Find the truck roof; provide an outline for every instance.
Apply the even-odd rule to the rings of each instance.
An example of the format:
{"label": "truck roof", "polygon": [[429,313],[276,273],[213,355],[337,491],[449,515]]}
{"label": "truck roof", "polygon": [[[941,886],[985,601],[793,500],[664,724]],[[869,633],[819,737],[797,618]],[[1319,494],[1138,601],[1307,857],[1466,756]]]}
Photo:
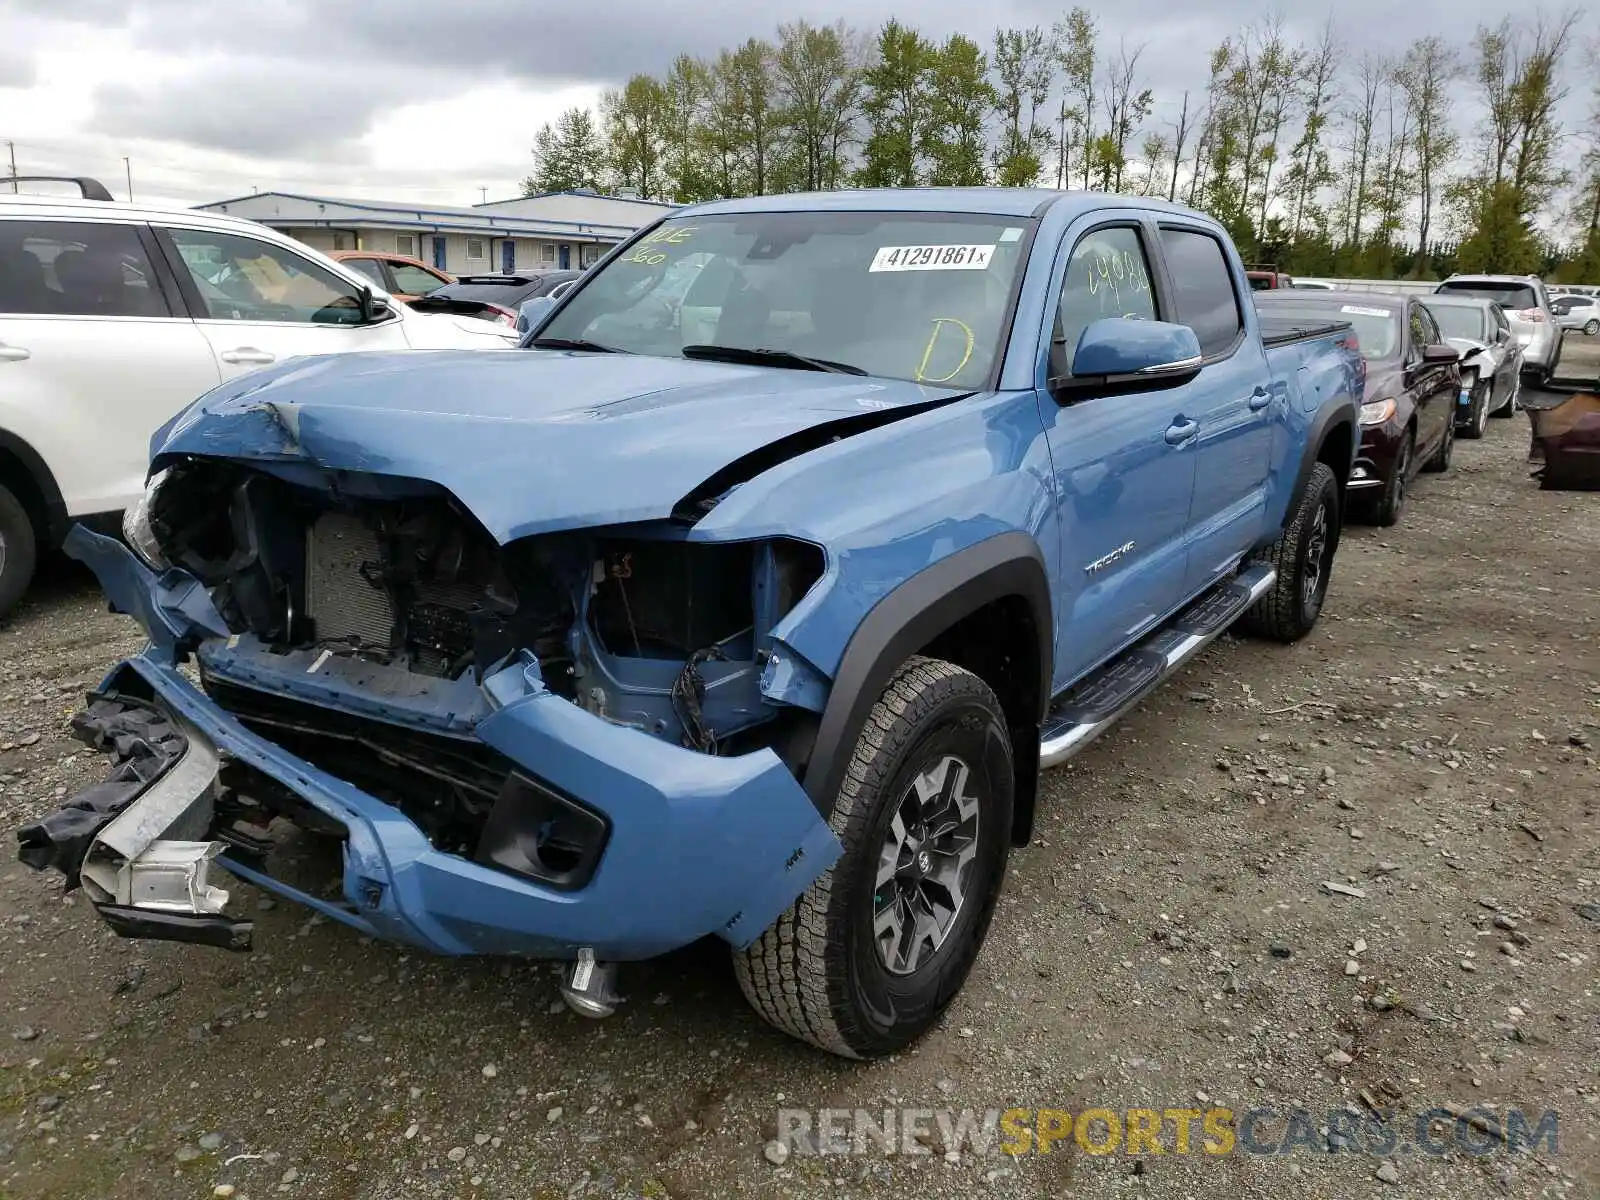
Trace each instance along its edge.
{"label": "truck roof", "polygon": [[850,189],[822,192],[787,193],[708,202],[678,210],[673,217],[726,213],[821,211],[876,211],[943,212],[1014,217],[1037,217],[1057,203],[1081,211],[1123,207],[1194,215],[1191,209],[1162,200],[1140,197],[1127,197],[1101,192],[1067,191],[1039,188],[929,188],[897,189]]}

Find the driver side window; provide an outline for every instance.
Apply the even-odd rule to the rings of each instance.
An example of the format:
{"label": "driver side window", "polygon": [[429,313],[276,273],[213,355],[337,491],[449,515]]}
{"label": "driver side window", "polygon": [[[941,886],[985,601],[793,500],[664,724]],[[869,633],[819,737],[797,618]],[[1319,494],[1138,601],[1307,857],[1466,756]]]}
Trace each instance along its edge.
{"label": "driver side window", "polygon": [[222,320],[354,325],[362,322],[361,302],[354,286],[290,251],[252,238],[219,232],[171,229],[169,233],[208,318]]}
{"label": "driver side window", "polygon": [[1149,320],[1157,319],[1156,301],[1146,256],[1138,229],[1129,226],[1098,229],[1083,236],[1074,248],[1067,266],[1058,305],[1052,348],[1052,374],[1067,374],[1083,330],[1094,321],[1115,316]]}

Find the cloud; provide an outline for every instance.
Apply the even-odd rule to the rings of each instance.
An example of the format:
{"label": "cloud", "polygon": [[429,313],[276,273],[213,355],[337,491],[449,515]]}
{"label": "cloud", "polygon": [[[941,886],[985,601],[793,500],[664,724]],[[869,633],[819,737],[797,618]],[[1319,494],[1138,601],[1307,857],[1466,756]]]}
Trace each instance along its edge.
{"label": "cloud", "polygon": [[0,88],[31,88],[37,80],[37,66],[32,56],[15,46],[0,44]]}
{"label": "cloud", "polygon": [[253,59],[217,59],[168,79],[103,85],[94,92],[94,126],[107,134],[177,142],[201,148],[272,158],[301,157],[328,162],[364,153],[357,143],[380,111],[406,98],[416,81],[374,68],[345,65],[336,70],[317,60]]}

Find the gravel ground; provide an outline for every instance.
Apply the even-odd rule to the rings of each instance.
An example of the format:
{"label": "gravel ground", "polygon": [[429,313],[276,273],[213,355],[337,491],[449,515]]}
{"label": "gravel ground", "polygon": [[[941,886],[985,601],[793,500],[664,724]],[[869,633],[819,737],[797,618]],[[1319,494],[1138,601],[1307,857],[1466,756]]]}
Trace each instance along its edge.
{"label": "gravel ground", "polygon": [[[1349,531],[1319,629],[1292,649],[1226,638],[1081,758],[1046,777],[1037,843],[1017,854],[985,952],[946,1023],[909,1054],[867,1066],[828,1060],[769,1031],[743,1005],[724,954],[708,944],[625,974],[630,1001],[612,1020],[592,1024],[563,1010],[547,965],[437,961],[367,941],[240,885],[237,896],[259,916],[254,955],[116,940],[57,879],[0,860],[0,1196],[173,1198],[672,1197],[869,1195],[875,1197],[1515,1197],[1600,1195],[1600,770],[1600,495],[1540,492],[1527,476],[1525,417],[1458,446],[1451,474],[1421,480],[1399,529]],[[1310,1129],[1294,1154],[1185,1154],[1092,1156],[1067,1137],[1046,1154],[948,1154],[936,1130],[929,1155],[765,1156],[781,1107],[1307,1109],[1313,1127],[1367,1094],[1403,1134],[1436,1105],[1559,1112],[1559,1143],[1520,1154],[1326,1153],[1326,1129]],[[103,763],[68,736],[67,718],[112,660],[139,645],[132,622],[106,614],[87,576],[62,563],[0,632],[0,825],[9,830],[99,777]],[[1575,346],[1568,362],[1600,369],[1600,352]],[[1268,1145],[1285,1138],[1283,1121],[1262,1125]]]}

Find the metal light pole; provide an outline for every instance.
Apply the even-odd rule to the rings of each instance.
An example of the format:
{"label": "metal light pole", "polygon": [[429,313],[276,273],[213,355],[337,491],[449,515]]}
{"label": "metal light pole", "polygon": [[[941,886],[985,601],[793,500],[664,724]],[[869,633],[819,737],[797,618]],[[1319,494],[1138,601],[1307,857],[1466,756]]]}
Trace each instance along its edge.
{"label": "metal light pole", "polygon": [[125,167],[128,196],[130,203],[133,201],[133,192],[131,180],[131,162],[129,157],[124,156],[123,160]]}
{"label": "metal light pole", "polygon": [[10,165],[10,171],[13,193],[17,194],[19,190],[17,179],[17,174],[15,152],[15,146],[13,141],[8,141],[7,145],[9,153]]}

